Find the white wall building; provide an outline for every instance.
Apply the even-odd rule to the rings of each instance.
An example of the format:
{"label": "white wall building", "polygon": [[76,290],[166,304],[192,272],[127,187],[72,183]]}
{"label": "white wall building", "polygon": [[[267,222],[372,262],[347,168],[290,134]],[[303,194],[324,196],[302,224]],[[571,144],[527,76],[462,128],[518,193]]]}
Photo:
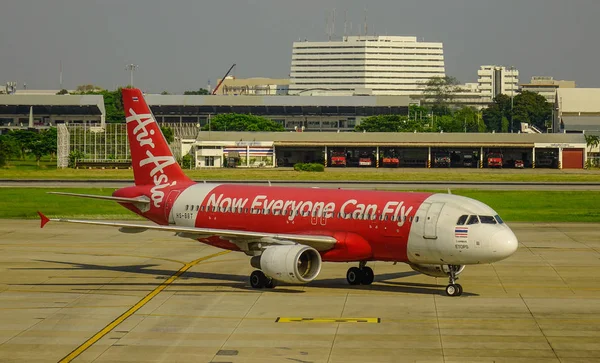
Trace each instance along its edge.
{"label": "white wall building", "polygon": [[442,43],[419,42],[416,37],[408,36],[344,36],[340,41],[309,42],[294,42],[291,66],[289,95],[333,94],[338,95],[366,94],[381,95],[421,95],[425,82],[435,76],[445,77],[445,67]]}
{"label": "white wall building", "polygon": [[521,91],[529,91],[537,93],[545,97],[549,103],[554,103],[555,101],[557,89],[562,88],[576,88],[576,81],[555,80],[551,77],[541,76],[533,76],[530,83],[521,85]]}
{"label": "white wall building", "polygon": [[478,72],[478,87],[484,102],[491,102],[493,98],[500,94],[504,94],[510,96],[516,96],[518,91],[519,83],[519,71],[513,67],[507,68],[503,66],[485,65],[486,66],[481,66]]}

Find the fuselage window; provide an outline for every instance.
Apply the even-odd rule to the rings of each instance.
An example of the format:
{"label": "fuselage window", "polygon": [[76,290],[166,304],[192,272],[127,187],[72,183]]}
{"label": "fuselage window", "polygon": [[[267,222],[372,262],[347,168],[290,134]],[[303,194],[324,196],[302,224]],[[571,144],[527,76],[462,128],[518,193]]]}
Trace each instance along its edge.
{"label": "fuselage window", "polygon": [[504,224],[503,220],[501,219],[499,215],[497,215],[494,217],[499,224]]}
{"label": "fuselage window", "polygon": [[492,216],[479,216],[479,218],[482,224],[496,224],[496,221],[494,217]]}
{"label": "fuselage window", "polygon": [[467,223],[467,225],[471,225],[478,224],[479,222],[479,220],[477,216],[475,215],[471,215],[468,220]]}
{"label": "fuselage window", "polygon": [[464,225],[466,222],[468,218],[468,215],[463,215],[460,217],[459,218],[457,222],[457,225]]}
{"label": "fuselage window", "polygon": [[205,209],[205,207],[203,206],[201,206],[201,211],[204,211]]}
{"label": "fuselage window", "polygon": [[199,211],[199,207],[201,206],[197,205],[196,206],[196,212],[198,212]]}
{"label": "fuselage window", "polygon": [[415,222],[418,223],[419,221],[419,216],[416,216],[415,218]]}
{"label": "fuselage window", "polygon": [[188,211],[189,207],[189,205],[186,205],[186,206],[185,210]]}

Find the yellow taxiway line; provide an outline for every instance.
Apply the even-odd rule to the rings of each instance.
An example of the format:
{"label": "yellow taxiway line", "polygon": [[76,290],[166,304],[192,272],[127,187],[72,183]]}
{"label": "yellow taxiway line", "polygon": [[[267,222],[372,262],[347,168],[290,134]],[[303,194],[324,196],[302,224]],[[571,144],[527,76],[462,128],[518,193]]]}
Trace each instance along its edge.
{"label": "yellow taxiway line", "polygon": [[381,322],[380,318],[321,318],[283,317],[278,317],[274,322],[281,323],[379,323]]}
{"label": "yellow taxiway line", "polygon": [[229,253],[231,251],[224,251],[210,255],[197,259],[186,264],[172,276],[157,287],[128,310],[102,329],[89,339],[79,346],[66,356],[59,361],[59,363],[65,363],[70,362],[123,322],[141,308],[162,291],[193,266],[203,261]]}

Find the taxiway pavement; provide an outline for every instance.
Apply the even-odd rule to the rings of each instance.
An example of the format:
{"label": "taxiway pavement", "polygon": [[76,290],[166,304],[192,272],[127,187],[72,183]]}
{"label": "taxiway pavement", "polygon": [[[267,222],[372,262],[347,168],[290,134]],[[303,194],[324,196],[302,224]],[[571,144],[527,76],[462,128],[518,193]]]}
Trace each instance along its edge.
{"label": "taxiway pavement", "polygon": [[510,224],[521,242],[518,252],[507,260],[492,265],[468,266],[459,278],[466,294],[456,299],[443,295],[447,280],[416,274],[405,264],[373,263],[376,279],[372,286],[348,287],[344,277],[349,264],[325,263],[318,279],[307,286],[279,286],[273,290],[252,291],[246,279],[252,269],[246,256],[238,253],[218,254],[223,251],[161,232],[122,234],[117,229],[52,223],[41,231],[38,221],[0,220],[0,362],[9,362],[137,362],[345,362],[600,362],[600,224]]}

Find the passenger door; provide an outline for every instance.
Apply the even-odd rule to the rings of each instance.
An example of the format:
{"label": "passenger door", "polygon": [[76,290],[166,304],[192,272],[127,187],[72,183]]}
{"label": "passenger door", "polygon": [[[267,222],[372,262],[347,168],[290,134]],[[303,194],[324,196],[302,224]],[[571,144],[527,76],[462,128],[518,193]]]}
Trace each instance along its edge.
{"label": "passenger door", "polygon": [[424,223],[424,230],[423,237],[426,239],[437,239],[437,223],[442,210],[444,206],[444,203],[434,202],[429,207],[427,211]]}

